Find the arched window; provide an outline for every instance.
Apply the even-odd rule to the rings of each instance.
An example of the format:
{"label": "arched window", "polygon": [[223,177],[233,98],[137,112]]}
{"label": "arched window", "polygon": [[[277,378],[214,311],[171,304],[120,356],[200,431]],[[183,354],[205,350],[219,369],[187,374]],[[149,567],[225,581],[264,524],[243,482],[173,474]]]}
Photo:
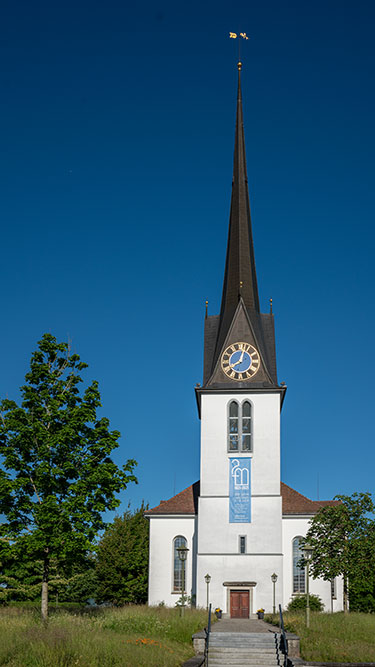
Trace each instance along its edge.
{"label": "arched window", "polygon": [[251,451],[251,405],[249,401],[245,401],[242,405],[242,451]]}
{"label": "arched window", "polygon": [[229,415],[228,432],[229,438],[229,451],[238,451],[239,445],[239,406],[236,401],[232,401],[229,406]]}
{"label": "arched window", "polygon": [[245,452],[252,452],[252,405],[247,399],[240,405],[235,401],[231,401],[229,404],[228,415],[228,452],[234,452],[242,451]]}
{"label": "arched window", "polygon": [[[182,563],[177,552],[177,548],[181,546],[187,546],[187,542],[185,537],[181,536],[176,536],[173,541],[173,560],[174,566],[173,589],[174,592],[182,592]],[[186,568],[185,570],[185,577],[186,575]],[[186,582],[185,587],[186,589]]]}
{"label": "arched window", "polygon": [[293,539],[293,593],[305,593],[305,568],[298,567],[298,563],[303,555],[301,547],[301,543],[302,537],[298,536]]}

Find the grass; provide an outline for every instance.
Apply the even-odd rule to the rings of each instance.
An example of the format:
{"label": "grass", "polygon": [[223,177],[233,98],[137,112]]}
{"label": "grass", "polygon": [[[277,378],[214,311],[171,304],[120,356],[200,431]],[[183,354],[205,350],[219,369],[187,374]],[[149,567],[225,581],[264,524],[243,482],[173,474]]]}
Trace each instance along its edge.
{"label": "grass", "polygon": [[51,614],[48,627],[44,628],[36,611],[10,607],[0,609],[0,665],[6,665],[10,667],[66,667],[76,665],[83,667],[110,667],[120,665],[124,667],[142,666],[149,667],[176,667],[193,655],[191,635],[203,627],[207,621],[207,613],[203,610],[194,610],[186,609],[184,618],[180,617],[179,610],[166,608],[149,608],[145,606],[128,606],[120,609],[104,609],[94,613],[70,613],[66,611]]}
{"label": "grass", "polygon": [[[301,640],[301,657],[307,661],[338,662],[375,662],[375,614],[370,614],[353,612],[348,614],[340,613],[331,614],[315,612],[311,613],[309,630],[306,627],[305,612],[284,612],[284,630],[297,634]],[[278,617],[268,616],[267,620],[278,625]]]}

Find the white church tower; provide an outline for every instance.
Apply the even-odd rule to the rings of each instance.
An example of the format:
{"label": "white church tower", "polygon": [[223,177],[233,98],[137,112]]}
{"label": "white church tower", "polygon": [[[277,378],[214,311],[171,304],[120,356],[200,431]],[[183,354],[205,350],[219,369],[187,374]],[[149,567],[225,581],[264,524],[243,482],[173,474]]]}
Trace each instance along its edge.
{"label": "white church tower", "polygon": [[282,573],[282,502],[280,492],[280,413],[285,391],[277,382],[273,315],[260,313],[251,224],[245,152],[241,88],[241,62],[238,66],[238,93],[231,208],[224,283],[220,316],[207,317],[205,322],[204,375],[203,386],[196,389],[201,421],[201,478],[198,518],[197,604],[203,605],[205,595],[204,576],[208,571],[211,576],[211,594],[230,615],[247,617],[258,608],[268,606],[270,597],[270,576],[273,572]]}
{"label": "white church tower", "polygon": [[[203,385],[195,387],[201,427],[200,481],[146,513],[150,526],[149,604],[175,604],[183,588],[198,606],[206,607],[207,593],[205,574],[211,575],[209,597],[213,605],[232,617],[248,618],[260,608],[270,611],[272,603],[272,573],[277,575],[276,602],[286,606],[291,597],[305,592],[306,573],[297,565],[301,556],[300,540],[307,533],[309,521],[326,502],[312,501],[280,482],[280,415],[286,389],[277,379],[273,313],[260,313],[252,233],[246,164],[241,87],[241,63],[238,63],[238,89],[231,206],[225,270],[220,315],[205,318]],[[318,581],[309,588],[321,597],[327,609],[340,609],[338,589],[343,583]],[[177,549],[182,544],[189,549],[186,568],[179,561]]]}

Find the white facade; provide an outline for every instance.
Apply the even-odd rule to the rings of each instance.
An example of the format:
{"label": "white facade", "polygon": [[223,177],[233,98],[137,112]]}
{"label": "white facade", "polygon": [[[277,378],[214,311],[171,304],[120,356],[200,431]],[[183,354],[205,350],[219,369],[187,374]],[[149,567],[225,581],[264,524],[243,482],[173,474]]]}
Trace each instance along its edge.
{"label": "white facade", "polygon": [[[228,394],[203,394],[201,400],[201,483],[199,503],[198,524],[197,604],[204,607],[206,592],[204,576],[208,571],[211,576],[211,594],[214,604],[222,609],[225,614],[229,612],[228,592],[232,588],[238,590],[250,590],[250,614],[269,603],[270,576],[275,570],[282,580],[282,538],[281,515],[280,473],[280,393],[245,393],[238,396]],[[229,479],[230,475],[229,460],[233,458],[251,458],[251,523],[229,523]],[[252,407],[253,437],[252,452],[228,453],[228,407],[231,400],[249,401]],[[239,541],[241,536],[245,537],[245,553],[239,553]],[[231,582],[241,583],[245,586],[223,585]]]}
{"label": "white facade", "polygon": [[148,596],[150,605],[157,605],[164,602],[167,606],[174,606],[182,593],[175,590],[173,585],[174,565],[173,540],[178,536],[186,537],[188,552],[185,570],[186,584],[185,591],[190,595],[196,593],[193,589],[193,582],[196,578],[195,572],[196,568],[196,518],[192,516],[184,516],[174,517],[161,515],[150,520],[149,580]]}
{"label": "white facade", "polygon": [[[220,607],[224,614],[230,615],[230,591],[249,591],[249,612],[251,617],[260,607],[270,612],[273,606],[273,589],[271,575],[276,572],[275,603],[285,608],[296,593],[293,589],[293,540],[306,535],[313,514],[282,514],[282,496],[280,490],[280,392],[263,392],[238,394],[224,393],[217,394],[205,393],[201,396],[201,480],[197,514],[170,514],[168,509],[173,499],[162,504],[157,515],[150,512],[150,554],[149,605],[164,603],[173,607],[182,593],[173,589],[174,562],[173,557],[173,544],[176,537],[183,536],[189,550],[185,570],[186,593],[194,598],[198,606],[205,607],[207,602],[206,574],[210,573],[209,600],[214,608]],[[228,405],[233,399],[241,403],[247,399],[252,405],[253,438],[251,452],[235,452],[235,458],[251,457],[251,521],[246,523],[231,523],[229,515],[229,462],[234,452],[228,452]],[[310,579],[310,591],[321,598],[326,611],[342,611],[342,579],[337,579],[332,590],[331,582]],[[245,538],[245,553],[240,553],[240,537]],[[313,505],[307,498],[295,495]]]}

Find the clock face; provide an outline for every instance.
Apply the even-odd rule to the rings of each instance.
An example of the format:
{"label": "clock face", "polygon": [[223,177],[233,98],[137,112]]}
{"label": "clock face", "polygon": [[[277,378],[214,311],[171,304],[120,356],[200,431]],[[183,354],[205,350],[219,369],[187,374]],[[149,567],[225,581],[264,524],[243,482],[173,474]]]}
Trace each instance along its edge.
{"label": "clock face", "polygon": [[256,374],[260,367],[260,359],[258,351],[253,346],[248,343],[242,342],[238,342],[229,346],[224,352],[221,359],[221,365],[224,372],[229,378],[240,381],[251,378]]}

